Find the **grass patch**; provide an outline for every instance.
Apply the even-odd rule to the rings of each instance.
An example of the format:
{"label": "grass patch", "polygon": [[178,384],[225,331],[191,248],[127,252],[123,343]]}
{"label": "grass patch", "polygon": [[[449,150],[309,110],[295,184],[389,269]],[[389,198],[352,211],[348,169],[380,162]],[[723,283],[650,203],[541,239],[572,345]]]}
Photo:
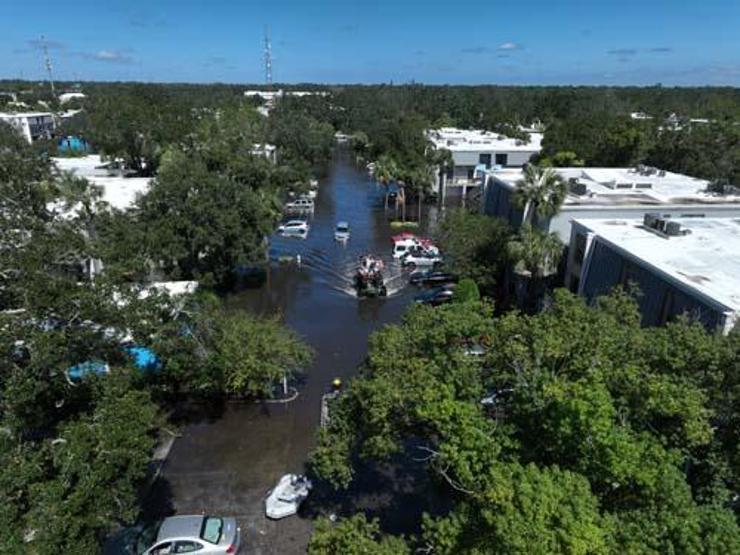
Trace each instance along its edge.
{"label": "grass patch", "polygon": [[389,226],[393,229],[401,229],[405,228],[414,229],[420,227],[418,222],[409,221],[405,222],[401,221],[391,221]]}

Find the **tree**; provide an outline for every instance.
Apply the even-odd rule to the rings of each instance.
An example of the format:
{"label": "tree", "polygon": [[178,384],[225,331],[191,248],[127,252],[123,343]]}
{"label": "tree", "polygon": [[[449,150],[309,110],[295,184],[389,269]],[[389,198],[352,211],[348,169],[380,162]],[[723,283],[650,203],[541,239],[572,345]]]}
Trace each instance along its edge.
{"label": "tree", "polygon": [[283,326],[274,318],[258,318],[242,312],[231,314],[221,314],[216,317],[212,351],[209,355],[208,364],[214,366],[223,377],[223,391],[228,394],[270,397],[274,395],[276,385],[294,375],[311,361],[312,355],[310,348],[299,340],[289,329]]}
{"label": "tree", "polygon": [[453,300],[456,302],[480,301],[480,293],[477,284],[471,278],[465,278],[460,281],[455,289]]}
{"label": "tree", "polygon": [[535,225],[535,221],[541,221],[556,214],[564,201],[567,193],[567,185],[561,176],[552,169],[528,164],[524,169],[524,177],[519,181],[513,195],[513,202],[523,210],[522,225]]}
{"label": "tree", "polygon": [[[641,328],[636,303],[622,291],[591,305],[565,291],[556,291],[552,306],[533,317],[514,312],[495,319],[486,304],[471,302],[434,308],[414,306],[400,326],[388,326],[371,338],[369,355],[361,374],[334,404],[330,424],[322,430],[312,460],[314,472],[340,488],[352,481],[357,460],[380,461],[403,454],[425,462],[427,470],[448,493],[453,505],[447,514],[423,519],[423,535],[410,539],[410,546],[442,553],[526,552],[542,553],[671,552],[711,552],[740,542],[740,530],[728,506],[735,493],[715,487],[711,497],[692,487],[692,466],[703,465],[727,486],[733,481],[710,461],[719,454],[708,450],[718,432],[711,421],[710,400],[718,392],[719,376],[727,376],[728,338],[714,337],[684,321],[659,330]],[[482,357],[466,356],[465,346],[474,341],[486,350]],[[710,370],[696,372],[707,363]]]}
{"label": "tree", "polygon": [[400,555],[412,553],[402,538],[381,534],[379,526],[376,520],[368,521],[363,514],[359,514],[334,524],[326,518],[318,519],[307,550],[310,555]]}
{"label": "tree", "polygon": [[29,484],[28,498],[29,510],[23,521],[24,536],[34,538],[30,543],[33,549],[41,553],[64,552],[96,552],[100,533],[109,529],[113,522],[132,523],[138,514],[138,486],[145,478],[154,442],[152,432],[157,422],[156,409],[145,392],[130,390],[125,377],[107,376],[100,380],[98,397],[91,415],[84,415],[63,425],[57,438],[44,444],[42,450],[50,467],[44,481]]}
{"label": "tree", "polygon": [[176,99],[167,88],[157,86],[131,85],[121,86],[108,94],[93,95],[89,109],[89,140],[101,153],[111,158],[122,158],[128,167],[136,171],[140,176],[155,176],[161,158],[168,146],[184,139],[193,129],[194,119],[191,105],[180,98]]}
{"label": "tree", "polygon": [[525,224],[520,229],[518,233],[508,244],[508,251],[510,259],[514,264],[514,272],[523,281],[522,294],[518,295],[520,308],[529,311],[535,310],[539,304],[544,293],[544,279],[556,272],[558,263],[563,253],[563,246],[556,233],[548,233]]}
{"label": "tree", "polygon": [[444,217],[440,223],[437,234],[440,244],[446,255],[450,269],[464,277],[474,280],[485,294],[492,295],[494,286],[501,280],[508,258],[506,247],[511,233],[507,225],[498,219],[460,209],[451,209],[446,211]]}
{"label": "tree", "polygon": [[572,151],[559,151],[550,157],[545,157],[540,160],[538,164],[542,167],[581,167],[585,165],[584,161],[578,157],[576,153]]}
{"label": "tree", "polygon": [[[252,157],[249,168],[241,168],[242,178],[220,172],[210,171],[204,161],[185,152],[171,151],[164,159],[159,173],[148,192],[138,200],[133,216],[144,231],[145,243],[143,247],[149,259],[160,264],[173,279],[197,279],[211,285],[228,286],[234,278],[234,272],[238,267],[263,262],[265,257],[264,238],[271,233],[280,214],[276,190],[270,186],[270,170],[264,166],[269,162]],[[248,174],[249,181],[242,180]]]}

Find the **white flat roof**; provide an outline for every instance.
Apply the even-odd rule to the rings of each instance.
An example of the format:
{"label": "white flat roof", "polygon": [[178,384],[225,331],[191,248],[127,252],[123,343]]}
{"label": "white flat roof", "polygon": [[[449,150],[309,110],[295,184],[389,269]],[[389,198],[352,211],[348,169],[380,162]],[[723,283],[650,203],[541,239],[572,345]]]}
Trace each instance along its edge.
{"label": "white flat roof", "polygon": [[0,113],[0,118],[14,118],[43,117],[52,117],[52,113],[48,112],[12,112],[8,113]]}
{"label": "white flat roof", "polygon": [[455,152],[479,152],[508,151],[537,152],[541,151],[542,133],[529,133],[530,140],[527,144],[518,139],[510,138],[494,132],[481,130],[466,130],[454,128],[442,128],[426,132],[428,137],[434,144],[436,148],[443,148]]}
{"label": "white flat roof", "polygon": [[107,170],[99,167],[103,163],[99,155],[89,155],[84,157],[52,158],[56,165],[61,171],[68,171],[101,187],[103,191],[103,200],[117,209],[126,210],[132,206],[138,194],[144,194],[149,188],[150,178],[109,176]]}
{"label": "white flat roof", "polygon": [[740,218],[670,218],[681,224],[682,229],[690,230],[689,234],[666,238],[644,228],[641,221],[621,219],[573,219],[574,224],[590,230],[617,250],[626,252],[643,263],[688,289],[692,290],[732,311],[740,311]]}
{"label": "white flat roof", "polygon": [[[727,204],[740,203],[740,195],[718,195],[706,192],[709,181],[667,171],[655,170],[649,175],[632,168],[607,168],[579,167],[577,168],[553,168],[566,180],[576,180],[587,188],[584,195],[568,194],[564,206],[574,206],[653,205],[657,206],[669,204],[677,205],[692,204]],[[488,174],[514,189],[523,176],[523,170],[519,168],[509,168],[500,170],[489,170]]]}

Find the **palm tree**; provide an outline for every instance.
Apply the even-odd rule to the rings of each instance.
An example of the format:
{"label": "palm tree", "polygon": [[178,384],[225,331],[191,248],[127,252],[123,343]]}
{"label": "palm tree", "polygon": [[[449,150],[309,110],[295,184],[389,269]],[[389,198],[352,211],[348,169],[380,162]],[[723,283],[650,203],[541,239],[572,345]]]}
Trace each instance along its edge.
{"label": "palm tree", "polygon": [[555,273],[563,250],[563,245],[556,233],[549,233],[533,227],[528,224],[524,224],[516,237],[508,244],[508,253],[514,264],[514,271],[523,283],[524,294],[519,296],[519,307],[528,312],[534,311],[539,304],[544,290],[544,278]]}
{"label": "palm tree", "polygon": [[522,225],[534,225],[535,217],[546,218],[555,215],[559,210],[567,194],[567,184],[561,176],[554,169],[533,165],[527,165],[524,169],[524,177],[517,184],[513,197],[513,203],[523,209]]}
{"label": "palm tree", "polygon": [[385,208],[387,211],[388,205],[388,184],[398,179],[399,170],[398,166],[394,159],[387,155],[381,155],[375,163],[374,174],[375,179],[386,187],[385,202]]}

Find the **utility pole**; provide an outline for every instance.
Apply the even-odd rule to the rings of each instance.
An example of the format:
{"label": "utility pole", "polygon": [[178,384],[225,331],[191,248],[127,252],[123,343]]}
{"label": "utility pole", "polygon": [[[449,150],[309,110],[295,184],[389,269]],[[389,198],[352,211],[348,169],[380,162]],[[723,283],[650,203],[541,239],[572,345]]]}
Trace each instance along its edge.
{"label": "utility pole", "polygon": [[271,45],[270,30],[269,26],[265,26],[264,51],[265,73],[265,79],[266,85],[271,86],[272,84],[272,60]]}
{"label": "utility pole", "polygon": [[47,44],[44,36],[42,34],[41,39],[45,62],[45,65],[48,75],[52,97],[56,98],[51,61],[49,56]]}

